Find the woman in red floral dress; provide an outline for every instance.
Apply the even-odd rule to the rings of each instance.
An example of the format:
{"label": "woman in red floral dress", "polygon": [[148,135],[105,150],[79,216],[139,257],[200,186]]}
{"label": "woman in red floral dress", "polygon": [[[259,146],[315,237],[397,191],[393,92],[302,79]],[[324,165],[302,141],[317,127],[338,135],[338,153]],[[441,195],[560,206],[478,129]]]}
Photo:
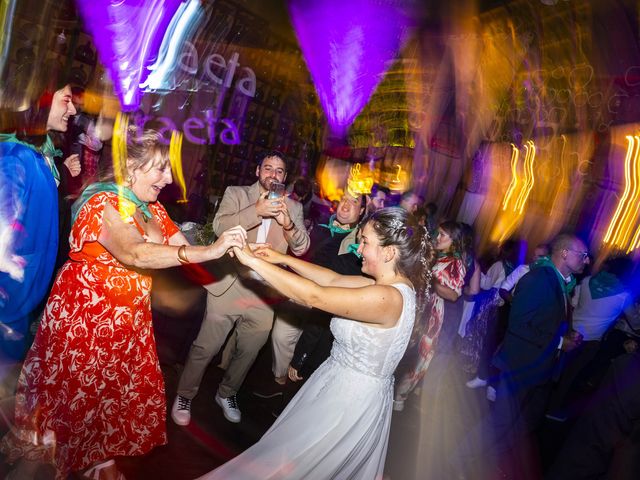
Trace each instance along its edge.
{"label": "woman in red floral dress", "polygon": [[[396,388],[394,403],[394,409],[399,411],[403,409],[405,400],[408,395],[424,377],[434,355],[437,342],[444,320],[444,300],[455,301],[461,295],[466,271],[465,263],[462,259],[462,240],[463,232],[458,222],[448,221],[441,224],[438,229],[438,235],[435,242],[436,260],[432,268],[433,289],[430,301],[424,312],[424,316],[414,334],[418,339],[418,357],[413,367],[402,378]],[[418,334],[420,327],[424,330]]]}
{"label": "woman in red floral dress", "polygon": [[113,457],[144,454],[156,446],[166,443],[165,420],[166,410],[164,384],[157,357],[150,306],[151,279],[143,269],[165,268],[191,262],[202,262],[222,257],[231,246],[243,246],[246,234],[241,227],[231,228],[209,247],[190,246],[156,198],[162,188],[172,182],[167,146],[162,145],[157,132],[147,131],[140,138],[130,135],[124,185],[102,183],[89,186],[74,207],[74,223],[70,237],[70,260],[61,268],[50,294],[37,335],[24,363],[17,390],[14,428],[2,441],[1,447],[10,462],[22,459],[11,478],[31,478],[40,463],[49,461],[55,465],[58,479],[65,479],[69,472],[88,470],[83,474],[89,478],[124,478],[116,469]]}

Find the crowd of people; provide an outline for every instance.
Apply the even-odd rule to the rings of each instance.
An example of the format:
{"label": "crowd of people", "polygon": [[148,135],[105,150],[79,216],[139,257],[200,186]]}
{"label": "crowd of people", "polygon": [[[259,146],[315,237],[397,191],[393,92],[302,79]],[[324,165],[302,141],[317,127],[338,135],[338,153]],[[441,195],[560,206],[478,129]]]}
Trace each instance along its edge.
{"label": "crowd of people", "polygon": [[[156,351],[152,322],[150,271],[208,262],[216,280],[206,285],[206,312],[182,370],[169,417],[180,427],[191,423],[191,404],[214,357],[221,353],[225,372],[214,398],[228,422],[242,422],[242,406],[236,397],[260,351],[271,340],[273,376],[255,396],[281,399],[276,421],[255,445],[202,479],[382,479],[393,412],[402,412],[414,398],[423,398],[416,478],[491,478],[537,478],[541,464],[531,452],[531,434],[545,421],[579,420],[547,474],[551,478],[592,478],[607,472],[614,449],[639,430],[640,402],[637,352],[640,341],[640,301],[632,282],[634,265],[627,257],[610,258],[590,272],[593,255],[582,238],[563,232],[543,245],[531,246],[531,263],[520,262],[529,247],[523,242],[505,241],[491,263],[476,255],[472,226],[438,217],[436,207],[411,190],[394,201],[389,191],[377,185],[372,192],[346,191],[327,211],[313,202],[309,181],[293,181],[291,194],[276,193],[293,169],[286,154],[266,151],[257,163],[253,185],[227,187],[212,222],[216,240],[209,245],[191,245],[157,198],[172,179],[169,151],[156,131],[129,128],[126,138],[126,161],[102,179],[85,186],[70,210],[69,251],[52,284],[58,234],[57,170],[53,159],[58,153],[46,131],[65,131],[75,110],[69,85],[50,92],[51,103],[35,112],[44,120],[41,139],[5,135],[0,143],[0,219],[12,227],[3,230],[0,252],[1,363],[22,365],[15,392],[15,414],[11,431],[0,441],[0,450],[14,467],[11,479],[33,478],[42,463],[54,464],[58,480],[72,473],[95,479],[123,479],[114,458],[141,455],[167,442],[164,382]],[[433,394],[458,378],[469,394],[484,388],[490,411],[448,447],[447,458],[426,461],[440,431]],[[43,312],[33,342],[29,338],[29,327],[36,313]],[[607,414],[594,415],[584,403],[594,391],[596,406]],[[80,173],[77,155],[64,162],[72,175]]]}

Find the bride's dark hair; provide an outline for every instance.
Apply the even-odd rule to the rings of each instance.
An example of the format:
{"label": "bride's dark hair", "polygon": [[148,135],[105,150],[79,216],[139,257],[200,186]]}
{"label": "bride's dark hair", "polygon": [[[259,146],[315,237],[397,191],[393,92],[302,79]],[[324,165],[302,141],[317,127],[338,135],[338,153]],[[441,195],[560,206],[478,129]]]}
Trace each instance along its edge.
{"label": "bride's dark hair", "polygon": [[370,224],[377,236],[381,246],[395,246],[399,257],[396,262],[396,270],[411,280],[416,290],[418,311],[422,311],[428,298],[431,281],[431,270],[435,257],[433,248],[426,228],[420,225],[415,217],[404,209],[399,207],[388,207],[376,211],[364,220],[362,224]]}

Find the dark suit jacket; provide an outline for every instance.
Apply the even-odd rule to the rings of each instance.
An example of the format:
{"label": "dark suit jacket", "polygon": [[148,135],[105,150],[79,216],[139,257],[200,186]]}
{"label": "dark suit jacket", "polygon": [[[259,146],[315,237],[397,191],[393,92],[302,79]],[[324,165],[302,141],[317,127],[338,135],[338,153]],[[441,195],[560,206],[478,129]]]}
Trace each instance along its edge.
{"label": "dark suit jacket", "polygon": [[561,336],[566,333],[568,326],[568,319],[563,290],[556,272],[550,267],[539,267],[533,269],[521,279],[517,285],[510,311],[508,327],[504,340],[492,362],[503,372],[511,374],[516,381],[521,381],[531,385],[541,384],[551,379],[556,361],[560,353],[558,347]]}

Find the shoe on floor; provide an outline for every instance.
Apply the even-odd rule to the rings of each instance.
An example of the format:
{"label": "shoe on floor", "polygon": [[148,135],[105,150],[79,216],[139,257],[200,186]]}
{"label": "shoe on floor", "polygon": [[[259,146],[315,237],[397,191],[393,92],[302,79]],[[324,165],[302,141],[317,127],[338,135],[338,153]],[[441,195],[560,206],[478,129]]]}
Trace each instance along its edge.
{"label": "shoe on floor", "polygon": [[405,400],[394,400],[393,403],[393,410],[399,412],[404,410],[405,402]]}
{"label": "shoe on floor", "polygon": [[230,397],[224,398],[220,397],[218,393],[216,393],[215,400],[218,405],[222,408],[224,416],[227,420],[233,423],[239,423],[241,420],[241,411],[239,410],[236,395],[231,395]]}
{"label": "shoe on floor", "polygon": [[266,385],[252,391],[253,395],[254,395],[260,398],[267,399],[277,397],[283,395],[283,391],[284,385],[280,384],[275,381],[273,381]]}
{"label": "shoe on floor", "polygon": [[494,402],[496,401],[496,390],[494,387],[490,386],[487,387],[486,396],[487,400]]}
{"label": "shoe on floor", "polygon": [[466,387],[473,389],[479,388],[487,386],[487,381],[477,376],[476,377],[466,383]]}
{"label": "shoe on floor", "polygon": [[177,395],[174,401],[171,411],[171,417],[176,424],[181,426],[185,426],[189,425],[191,416],[191,404],[192,400],[182,396]]}

